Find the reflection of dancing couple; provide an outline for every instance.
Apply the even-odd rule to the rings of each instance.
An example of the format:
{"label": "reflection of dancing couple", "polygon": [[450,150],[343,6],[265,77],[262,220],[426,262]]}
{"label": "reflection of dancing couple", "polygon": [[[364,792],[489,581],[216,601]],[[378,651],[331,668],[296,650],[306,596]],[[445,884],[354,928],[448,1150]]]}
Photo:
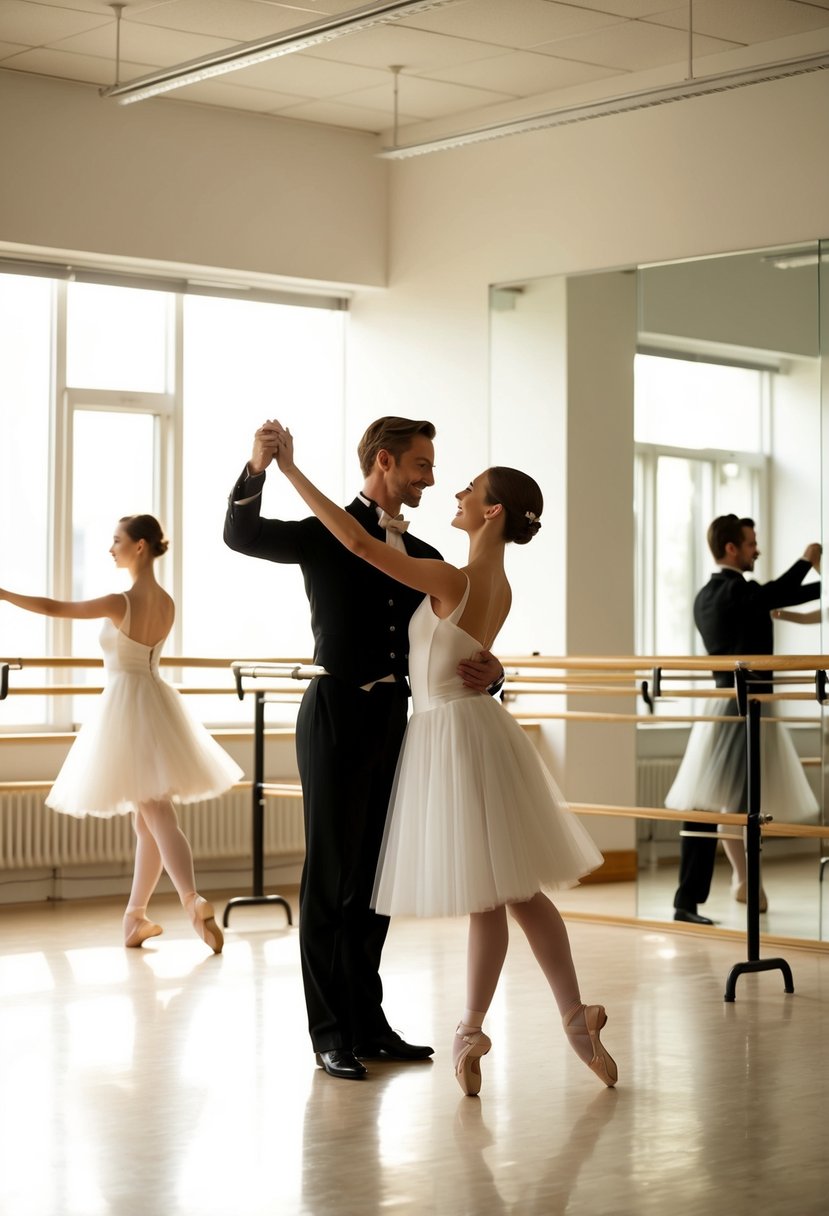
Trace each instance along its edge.
{"label": "reflection of dancing couple", "polygon": [[[509,943],[506,908],[522,927],[552,990],[575,1051],[608,1086],[616,1082],[616,1066],[598,1039],[607,1016],[601,1006],[583,1006],[564,924],[542,888],[570,886],[602,860],[582,825],[562,810],[559,793],[521,729],[497,701],[483,694],[504,674],[489,649],[509,613],[511,594],[504,570],[504,545],[528,542],[540,528],[541,492],[531,477],[503,467],[489,469],[458,494],[454,525],[469,534],[469,564],[459,570],[400,528],[400,506],[418,507],[423,490],[433,484],[433,425],[386,417],[369,427],[359,446],[364,489],[345,512],[324,497],[294,465],[291,434],[274,420],[256,432],[252,457],[233,492],[224,531],[227,544],[244,554],[301,566],[311,607],[316,662],[327,670],[305,692],[297,723],[297,750],[305,807],[306,857],[300,894],[300,947],[311,1040],[320,1064],[330,1076],[357,1080],[365,1075],[364,1058],[424,1059],[433,1048],[410,1045],[391,1029],[383,1011],[379,963],[390,914],[437,916],[470,914],[467,1003],[452,1046],[457,1078],[466,1094],[481,1089],[480,1059],[492,1046],[483,1028]],[[317,517],[289,523],[260,517],[264,472],[274,460]],[[409,674],[415,711],[406,726]]]}
{"label": "reflection of dancing couple", "polygon": [[[359,447],[364,489],[345,512],[325,498],[295,467],[291,434],[274,420],[257,431],[251,460],[232,493],[224,540],[239,552],[301,567],[311,607],[316,662],[328,673],[310,682],[297,720],[297,749],[305,812],[306,856],[300,893],[300,948],[310,1033],[318,1062],[330,1076],[356,1080],[366,1075],[362,1058],[426,1059],[434,1049],[410,1044],[391,1029],[383,1011],[379,963],[390,914],[470,915],[466,1006],[452,1045],[456,1076],[465,1094],[481,1089],[480,1059],[492,1046],[482,1027],[502,969],[508,942],[507,907],[523,930],[551,988],[568,1037],[579,1057],[610,1087],[616,1083],[616,1066],[598,1038],[607,1018],[603,1006],[582,1004],[565,924],[542,889],[569,886],[601,863],[601,855],[580,823],[563,810],[560,793],[519,726],[488,692],[500,686],[504,671],[489,650],[508,614],[512,595],[503,569],[506,543],[526,544],[538,530],[543,498],[535,481],[514,469],[490,468],[459,493],[454,525],[469,534],[469,564],[459,570],[408,533],[398,517],[401,503],[414,508],[433,479],[433,425],[386,417],[370,426]],[[181,698],[158,674],[159,652],[173,624],[174,603],[154,579],[153,564],[167,546],[152,516],[129,516],[118,522],[111,553],[132,578],[131,590],[89,601],[66,602],[0,591],[1,598],[29,611],[70,618],[105,618],[101,638],[108,680],[95,717],[83,727],[49,796],[48,806],[71,815],[133,813],[137,838],[133,886],[124,920],[125,945],[136,946],[162,930],[146,916],[150,897],[165,867],[198,933],[216,953],[223,947],[211,906],[196,893],[191,848],[178,825],[171,797],[187,802],[221,793],[242,773],[186,711]],[[264,473],[273,460],[317,516],[292,523],[260,518]],[[414,711],[407,728],[410,676]]]}
{"label": "reflection of dancing couple", "polygon": [[[717,517],[708,528],[708,544],[718,569],[695,597],[693,619],[710,655],[772,655],[774,647],[772,618],[811,621],[820,615],[785,612],[784,606],[804,603],[820,597],[821,582],[802,583],[812,569],[820,571],[821,545],[809,544],[801,557],[781,576],[764,584],[745,578],[760,557],[754,521],[731,514]],[[747,813],[746,730],[733,700],[709,700],[703,714],[719,720],[694,723],[679,771],[664,803],[671,810]],[[761,771],[762,810],[776,821],[798,821],[817,817],[818,806],[786,727],[777,721],[762,722]],[[679,883],[674,899],[674,920],[709,925],[714,921],[698,912],[698,905],[707,901],[712,881],[718,838],[717,824],[687,823],[681,845]],[[736,900],[746,903],[746,861],[744,840],[721,832],[720,838],[732,869],[732,892]],[[732,689],[735,683],[734,671],[718,671],[713,674],[717,688]],[[753,693],[772,693],[774,685],[749,672]],[[761,888],[759,903],[761,913],[767,910],[767,897]]]}

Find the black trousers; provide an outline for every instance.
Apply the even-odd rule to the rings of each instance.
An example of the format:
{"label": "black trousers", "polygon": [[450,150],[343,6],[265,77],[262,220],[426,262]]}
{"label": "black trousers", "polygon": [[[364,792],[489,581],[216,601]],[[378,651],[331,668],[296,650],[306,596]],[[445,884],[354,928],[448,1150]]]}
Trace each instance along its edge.
{"label": "black trousers", "polygon": [[313,679],[303,697],[297,720],[297,758],[303,790],[306,854],[301,883],[299,933],[302,971],[310,1035],[315,1051],[349,1048],[390,1029],[383,1012],[379,963],[389,921],[369,907],[398,755],[407,723],[408,691],[406,683],[377,684],[368,693],[328,676]]}
{"label": "black trousers", "polygon": [[718,842],[717,831],[717,823],[684,822],[681,829],[710,833],[710,840],[699,837],[681,837],[679,873],[679,883],[674,899],[674,908],[696,913],[698,904],[705,903],[708,897],[712,880]]}
{"label": "black trousers", "polygon": [[[716,858],[718,825],[716,821],[710,824],[701,822],[684,822],[681,829],[711,834],[711,840],[700,837],[681,837],[679,873],[679,883],[674,899],[674,908],[696,912],[698,904],[705,903],[709,895]],[[743,771],[737,787],[731,792],[732,805],[727,806],[730,812],[746,813],[748,805],[748,793],[746,759],[746,733],[742,722],[721,724],[721,748],[728,761],[727,768],[732,772],[735,766]],[[723,716],[738,717],[736,703],[732,702],[716,711]]]}

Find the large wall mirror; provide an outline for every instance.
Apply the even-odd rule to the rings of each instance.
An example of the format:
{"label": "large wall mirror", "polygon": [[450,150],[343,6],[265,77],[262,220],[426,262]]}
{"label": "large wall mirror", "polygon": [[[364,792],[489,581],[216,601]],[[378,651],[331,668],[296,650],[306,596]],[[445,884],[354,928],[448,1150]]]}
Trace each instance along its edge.
{"label": "large wall mirror", "polygon": [[[643,655],[705,654],[705,647],[694,623],[694,598],[717,568],[705,539],[712,518],[728,512],[755,520],[759,556],[752,577],[763,583],[779,577],[814,543],[829,536],[829,343],[829,268],[825,243],[816,241],[607,273],[608,292],[621,273],[635,274],[635,292],[617,294],[621,308],[636,315],[620,317],[613,340],[628,334],[633,388],[633,421],[628,447],[617,456],[632,467],[632,479],[620,481],[619,517],[633,518],[630,584],[619,592],[634,604],[631,651]],[[494,431],[506,412],[520,410],[523,390],[530,394],[530,413],[537,413],[550,351],[567,349],[557,331],[562,310],[549,308],[550,296],[578,280],[540,279],[494,286],[491,292],[492,410]],[[766,839],[763,846],[763,880],[768,906],[760,921],[763,935],[815,940],[829,937],[829,827],[826,838]],[[806,695],[768,705],[763,731],[778,731],[796,771],[791,802],[776,817],[814,824],[829,823],[829,713]],[[652,717],[635,725],[636,803],[662,807],[684,755],[694,720],[707,712],[704,687],[698,699],[657,701]],[[641,820],[636,825],[636,915],[649,920],[672,920],[681,842],[678,823]],[[774,649],[777,654],[825,654],[829,649],[829,596],[792,606],[800,619],[774,619]],[[745,930],[745,903],[739,902],[738,843],[719,845],[711,890],[702,911],[724,929]],[[604,410],[629,409],[630,376],[620,381],[618,402],[609,394]],[[605,332],[595,333],[596,359],[601,361]],[[597,909],[608,910],[606,893],[596,894]],[[811,570],[805,583],[820,577]]]}

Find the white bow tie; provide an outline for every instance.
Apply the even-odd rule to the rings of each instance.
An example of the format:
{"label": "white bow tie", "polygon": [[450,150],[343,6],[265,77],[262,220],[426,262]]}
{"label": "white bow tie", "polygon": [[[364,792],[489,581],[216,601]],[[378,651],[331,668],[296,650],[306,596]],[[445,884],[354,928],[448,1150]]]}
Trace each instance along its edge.
{"label": "white bow tie", "polygon": [[403,515],[391,516],[382,510],[379,519],[379,523],[380,527],[392,532],[403,533],[408,529],[409,521],[404,520]]}

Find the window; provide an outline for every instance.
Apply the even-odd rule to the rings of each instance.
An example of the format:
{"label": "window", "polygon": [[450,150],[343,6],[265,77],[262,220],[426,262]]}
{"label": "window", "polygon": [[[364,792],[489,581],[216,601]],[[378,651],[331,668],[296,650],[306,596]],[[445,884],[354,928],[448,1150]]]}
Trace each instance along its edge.
{"label": "window", "polygon": [[635,479],[637,630],[636,646],[638,654],[693,654],[705,652],[693,622],[693,600],[714,566],[705,540],[709,522],[719,514],[732,513],[761,520],[764,516],[766,460],[763,450],[765,404],[770,392],[769,371],[638,353],[635,360]]}
{"label": "window", "polygon": [[[64,598],[89,598],[127,587],[123,574],[113,571],[109,550],[114,526],[122,515],[147,511],[159,516],[172,545],[156,571],[177,602],[177,622],[167,652],[213,657],[297,656],[311,653],[310,614],[298,570],[243,558],[227,549],[221,537],[227,497],[249,454],[254,430],[267,416],[282,416],[297,436],[310,469],[332,495],[342,497],[344,314],[339,301],[303,303],[193,295],[97,282],[67,282],[9,273],[0,277],[0,546],[3,582],[15,590]],[[53,655],[97,656],[100,622],[66,622],[24,613],[4,605],[0,609],[0,657]],[[0,726],[43,724],[63,729],[88,715],[92,699],[19,697],[3,702]],[[265,513],[299,518],[308,512],[287,484],[272,476],[266,485]],[[249,707],[229,698],[189,697],[191,708],[208,720],[249,720]],[[186,683],[229,684],[229,674],[188,670]],[[14,674],[14,687],[45,682],[42,668]],[[77,669],[71,679],[99,683],[100,670]]]}
{"label": "window", "polygon": [[[55,286],[46,279],[0,275],[0,578],[4,584],[25,593],[45,590],[48,584],[51,443],[50,439],[51,323]],[[16,611],[0,604],[0,657],[42,655],[47,648],[47,620],[42,617]],[[28,695],[3,701],[2,722],[11,726],[22,722],[42,720],[47,708],[44,699]],[[29,671],[15,674],[16,686],[42,684],[42,672]]]}

